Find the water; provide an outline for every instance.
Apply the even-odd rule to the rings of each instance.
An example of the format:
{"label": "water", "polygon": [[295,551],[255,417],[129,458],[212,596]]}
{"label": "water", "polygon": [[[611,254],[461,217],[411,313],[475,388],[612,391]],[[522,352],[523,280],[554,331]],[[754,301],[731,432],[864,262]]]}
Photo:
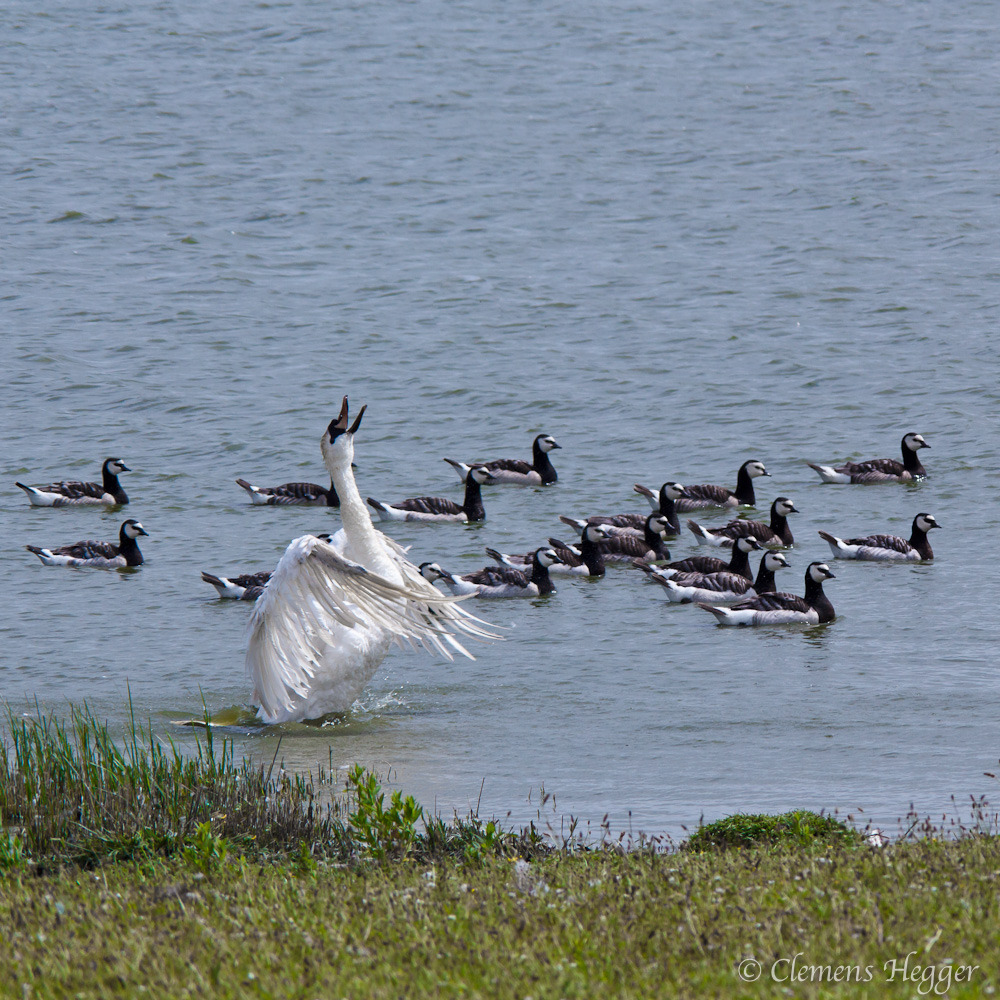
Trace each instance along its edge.
{"label": "water", "polygon": [[[198,574],[270,568],[295,534],[338,527],[331,511],[252,509],[233,481],[323,480],[317,440],[345,394],[369,407],[356,447],[361,492],[385,498],[461,492],[442,459],[527,455],[534,433],[556,435],[560,484],[548,490],[492,489],[485,526],[392,526],[414,556],[464,570],[485,564],[484,545],[518,552],[565,530],[556,516],[640,508],[632,483],[731,482],[745,457],[768,463],[762,503],[784,493],[800,508],[785,586],[798,591],[807,561],[829,554],[815,531],[905,533],[918,509],[938,516],[933,566],[836,566],[828,590],[840,616],[829,628],[727,632],[694,608],[672,607],[636,572],[614,569],[603,582],[565,581],[551,600],[479,605],[509,636],[458,664],[394,651],[344,725],[280,731],[287,767],[373,765],[430,808],[535,819],[543,788],[556,798],[542,813],[661,834],[742,809],[835,808],[892,827],[911,805],[935,815],[996,785],[983,775],[1000,757],[995,725],[997,409],[997,25],[992,4],[737,5],[400,3],[129,4],[93,9],[70,3],[11,7],[3,27],[4,430],[6,497],[0,504],[6,578],[0,694],[16,713],[88,700],[98,715],[122,723],[128,706],[183,745],[195,737],[177,721],[250,704],[242,663],[247,607],[217,602]],[[134,468],[124,481],[146,530],[147,565],[135,575],[41,568],[22,546],[115,536],[121,512],[31,510],[12,482],[92,476],[112,453]],[[845,488],[822,485],[804,463],[895,454],[906,430],[927,436],[929,481],[909,487]],[[241,724],[230,729],[238,752],[271,760],[280,732]],[[695,550],[689,535],[673,545],[678,557]]]}

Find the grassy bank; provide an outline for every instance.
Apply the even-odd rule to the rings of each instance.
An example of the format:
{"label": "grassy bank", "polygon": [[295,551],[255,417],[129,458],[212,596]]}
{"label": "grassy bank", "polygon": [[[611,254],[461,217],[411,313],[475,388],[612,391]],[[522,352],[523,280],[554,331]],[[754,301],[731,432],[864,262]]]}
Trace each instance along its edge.
{"label": "grassy bank", "polygon": [[678,851],[547,842],[533,827],[513,834],[474,817],[448,822],[425,816],[413,799],[383,792],[374,775],[353,771],[346,796],[330,797],[326,775],[291,779],[277,768],[234,763],[225,747],[210,746],[188,761],[134,729],[116,742],[84,712],[64,727],[50,720],[11,721],[0,780],[0,997],[549,997],[756,996],[837,997],[986,996],[995,988],[1000,948],[997,894],[1000,848],[996,837],[973,829],[945,839],[927,827],[906,841],[875,849],[843,826],[812,814],[721,823]]}

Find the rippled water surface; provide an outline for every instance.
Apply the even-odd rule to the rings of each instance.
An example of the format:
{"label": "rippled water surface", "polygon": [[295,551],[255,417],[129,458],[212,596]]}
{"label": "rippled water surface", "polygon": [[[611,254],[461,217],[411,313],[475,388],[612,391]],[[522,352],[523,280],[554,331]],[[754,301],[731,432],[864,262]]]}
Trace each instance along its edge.
{"label": "rippled water surface", "polygon": [[[466,3],[122,4],[15,4],[5,21],[2,108],[4,275],[4,610],[0,694],[15,713],[87,700],[98,715],[121,723],[128,707],[183,744],[195,738],[176,721],[250,705],[242,658],[248,606],[217,601],[198,573],[270,568],[295,534],[340,526],[332,511],[251,508],[233,481],[323,480],[318,440],[344,393],[369,408],[357,440],[357,476],[363,495],[461,495],[442,459],[525,455],[541,430],[558,438],[556,487],[490,490],[484,526],[392,525],[414,556],[466,570],[485,564],[484,545],[520,552],[566,530],[556,516],[640,508],[632,483],[724,482],[751,456],[768,464],[760,501],[787,494],[799,509],[785,587],[799,592],[805,564],[829,553],[815,531],[906,533],[917,510],[937,515],[936,562],[918,566],[834,565],[835,623],[814,629],[724,630],[696,608],[672,606],[634,570],[613,569],[603,581],[564,581],[551,599],[477,605],[509,635],[464,663],[393,651],[348,720],[334,727],[230,727],[239,754],[282,755],[289,767],[365,762],[432,807],[534,818],[543,786],[562,814],[658,834],[741,809],[840,808],[892,827],[911,805],[934,814],[991,789],[997,757],[997,437],[998,27],[991,3],[728,5]],[[92,477],[112,453],[128,463],[129,512],[147,527],[146,566],[132,574],[42,568],[22,547],[116,535],[121,511],[31,509],[12,482]],[[895,454],[906,430],[927,436],[929,480],[909,487],[823,486],[805,462]],[[695,550],[689,534],[672,546],[679,556]]]}

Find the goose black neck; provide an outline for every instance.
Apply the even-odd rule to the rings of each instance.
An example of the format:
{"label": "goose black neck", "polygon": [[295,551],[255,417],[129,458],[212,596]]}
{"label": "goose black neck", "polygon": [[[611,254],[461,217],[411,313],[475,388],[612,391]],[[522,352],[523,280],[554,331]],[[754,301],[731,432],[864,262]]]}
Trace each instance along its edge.
{"label": "goose black neck", "polygon": [[681,531],[673,498],[668,495],[665,487],[661,487],[659,498],[659,514],[667,519],[669,532],[673,535],[679,535]]}
{"label": "goose black neck", "polygon": [[783,515],[779,512],[776,503],[771,507],[770,528],[778,538],[779,537],[784,545],[789,546],[793,545],[794,541],[791,531],[788,525],[787,516]]}
{"label": "goose black neck", "polygon": [[119,552],[125,559],[127,566],[140,566],[143,562],[143,557],[139,549],[136,539],[128,536],[122,528],[120,533]]}
{"label": "goose black neck", "polygon": [[929,542],[928,533],[922,530],[914,523],[909,541],[909,545],[919,553],[922,560],[928,560],[933,558],[933,552]]}
{"label": "goose black neck", "polygon": [[814,580],[811,576],[807,574],[804,600],[819,613],[819,623],[828,622],[834,619],[835,613],[832,604],[824,592],[822,582]]}
{"label": "goose black neck", "polygon": [[117,474],[113,473],[107,466],[104,466],[102,471],[103,485],[104,492],[111,495],[115,498],[116,503],[125,504],[129,502],[128,497],[120,484]]}
{"label": "goose black neck", "polygon": [[734,494],[740,504],[745,505],[755,506],[755,492],[752,479],[745,465],[740,468],[738,474],[736,487]]}
{"label": "goose black neck", "polygon": [[731,559],[728,568],[729,572],[735,573],[748,579],[753,579],[749,561],[749,553],[743,550],[738,544],[738,539],[733,543]]}
{"label": "goose black neck", "polygon": [[761,561],[757,576],[753,586],[755,593],[759,594],[776,592],[775,571],[771,570],[767,568],[767,555]]}
{"label": "goose black neck", "polygon": [[543,485],[549,485],[557,481],[557,474],[555,469],[550,460],[548,453],[541,448],[540,444],[537,439],[533,444],[533,468],[540,476]]}
{"label": "goose black neck", "polygon": [[902,447],[903,467],[914,476],[921,476],[925,475],[925,470],[918,457],[918,451],[912,450],[906,446],[905,441]]}
{"label": "goose black neck", "polygon": [[653,551],[657,559],[669,559],[670,555],[662,537],[659,533],[653,530],[648,519],[644,524],[644,540],[649,549]]}
{"label": "goose black neck", "polygon": [[587,568],[590,576],[605,576],[606,568],[603,552],[597,543],[591,541],[586,530],[581,535],[580,552],[580,558]]}
{"label": "goose black neck", "polygon": [[470,471],[466,478],[465,491],[463,507],[466,516],[469,521],[480,521],[485,519],[485,514],[480,485]]}
{"label": "goose black neck", "polygon": [[554,592],[555,588],[550,576],[547,566],[540,562],[536,555],[533,559],[531,578],[531,582],[537,586],[539,595],[543,595]]}

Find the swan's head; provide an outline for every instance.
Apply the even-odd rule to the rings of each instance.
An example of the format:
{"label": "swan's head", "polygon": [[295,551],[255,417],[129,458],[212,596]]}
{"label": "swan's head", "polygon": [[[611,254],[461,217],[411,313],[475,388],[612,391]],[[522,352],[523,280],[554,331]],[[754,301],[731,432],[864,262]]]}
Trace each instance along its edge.
{"label": "swan's head", "polygon": [[348,397],[344,396],[339,417],[330,423],[321,440],[321,448],[324,460],[329,471],[349,468],[353,458],[353,437],[361,422],[366,406],[362,406],[353,423],[349,425],[348,410]]}

